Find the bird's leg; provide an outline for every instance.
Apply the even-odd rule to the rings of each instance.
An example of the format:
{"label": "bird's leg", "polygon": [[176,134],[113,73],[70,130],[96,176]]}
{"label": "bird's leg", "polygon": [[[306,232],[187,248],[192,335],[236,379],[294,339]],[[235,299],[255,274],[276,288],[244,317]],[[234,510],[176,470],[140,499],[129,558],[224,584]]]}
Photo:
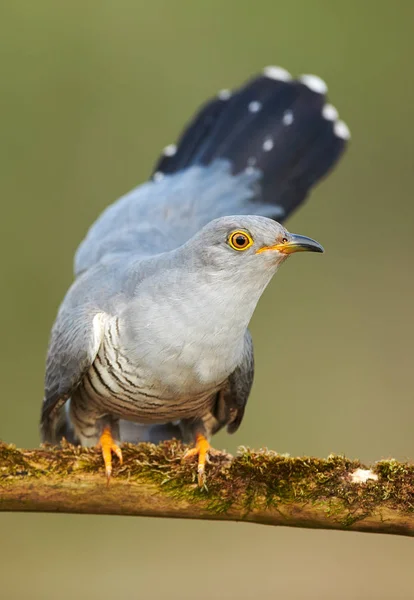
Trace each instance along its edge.
{"label": "bird's leg", "polygon": [[203,487],[205,483],[205,466],[206,462],[209,462],[209,454],[212,449],[208,441],[204,435],[200,433],[197,433],[195,439],[195,447],[186,451],[183,458],[186,459],[196,456],[198,457],[198,466],[197,470],[198,476],[198,486]]}
{"label": "bird's leg", "polygon": [[122,452],[120,448],[116,443],[113,438],[110,426],[105,426],[100,437],[100,441],[99,444],[101,449],[104,462],[105,466],[105,471],[108,483],[112,472],[112,451],[119,459],[121,466],[123,461]]}

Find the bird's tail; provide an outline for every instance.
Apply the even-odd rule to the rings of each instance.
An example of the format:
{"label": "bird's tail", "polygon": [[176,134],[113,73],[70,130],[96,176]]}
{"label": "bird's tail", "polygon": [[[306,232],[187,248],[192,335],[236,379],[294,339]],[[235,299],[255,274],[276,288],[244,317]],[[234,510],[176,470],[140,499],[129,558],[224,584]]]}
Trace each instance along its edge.
{"label": "bird's tail", "polygon": [[237,91],[222,90],[217,97],[205,104],[185,130],[176,145],[167,146],[156,166],[153,179],[180,171],[192,165],[208,165],[217,159],[227,159],[231,164],[232,172],[236,174],[246,170],[256,170],[261,174],[260,200],[278,208],[277,216],[285,218],[303,201],[311,187],[331,169],[343,152],[350,134],[346,124],[338,118],[337,110],[326,99],[327,86],[324,81],[315,75],[304,75],[295,81],[286,70],[276,67],[268,67],[259,75]]}
{"label": "bird's tail", "polygon": [[69,406],[69,401],[51,415],[49,415],[45,418],[42,418],[40,429],[42,443],[43,442],[54,444],[59,444],[63,437],[68,442],[77,445],[79,441],[76,436],[68,414]]}

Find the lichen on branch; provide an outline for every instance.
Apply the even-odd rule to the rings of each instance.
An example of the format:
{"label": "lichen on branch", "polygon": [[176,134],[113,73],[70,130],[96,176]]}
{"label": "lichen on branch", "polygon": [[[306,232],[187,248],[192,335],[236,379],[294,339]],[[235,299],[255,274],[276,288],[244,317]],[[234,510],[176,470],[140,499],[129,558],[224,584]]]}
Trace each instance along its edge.
{"label": "lichen on branch", "polygon": [[370,468],[341,456],[330,456],[326,459],[304,457],[294,458],[263,450],[256,452],[242,448],[234,459],[223,452],[214,455],[207,471],[207,487],[200,489],[196,482],[196,465],[191,461],[182,461],[185,446],[175,440],[159,444],[122,445],[124,464],[115,468],[110,484],[106,485],[100,451],[63,444],[60,448],[47,447],[30,450],[18,450],[13,446],[0,443],[0,511],[29,511],[101,514],[119,514],[241,521],[300,527],[336,529],[414,535],[414,465],[393,460],[380,461]]}

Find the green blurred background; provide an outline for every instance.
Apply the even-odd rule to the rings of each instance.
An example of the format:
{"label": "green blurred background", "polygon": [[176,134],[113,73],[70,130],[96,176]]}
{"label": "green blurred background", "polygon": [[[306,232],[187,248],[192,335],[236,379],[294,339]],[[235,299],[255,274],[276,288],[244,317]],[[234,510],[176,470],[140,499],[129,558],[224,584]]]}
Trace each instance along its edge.
{"label": "green blurred background", "polygon": [[[401,459],[414,458],[413,284],[413,128],[414,80],[412,71],[414,2],[356,1],[192,0],[32,2],[15,0],[3,3],[0,16],[1,194],[2,313],[0,439],[25,447],[36,446],[47,340],[57,307],[70,283],[73,253],[91,223],[105,206],[146,178],[161,148],[173,140],[199,103],[222,87],[235,86],[267,64],[280,64],[294,73],[315,72],[328,81],[331,99],[352,131],[353,139],[346,157],[332,175],[314,191],[311,201],[289,221],[290,229],[320,239],[327,251],[323,257],[303,255],[291,259],[274,280],[260,304],[252,323],[257,362],[256,381],[243,426],[233,438],[220,433],[214,445],[234,452],[238,445],[272,448],[280,452],[325,456],[333,451],[369,461],[391,456]],[[153,599],[405,599],[414,598],[414,551],[411,540],[382,536],[269,528],[250,525],[104,517],[20,514],[1,514],[0,519],[0,598],[11,599],[94,598]]]}

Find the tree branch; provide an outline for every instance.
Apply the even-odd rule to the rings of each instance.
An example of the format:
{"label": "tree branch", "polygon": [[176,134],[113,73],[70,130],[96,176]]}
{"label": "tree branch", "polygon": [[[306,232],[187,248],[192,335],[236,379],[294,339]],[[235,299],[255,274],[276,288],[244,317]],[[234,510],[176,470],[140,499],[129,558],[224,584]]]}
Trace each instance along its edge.
{"label": "tree branch", "polygon": [[115,469],[110,484],[106,485],[100,451],[66,445],[60,448],[44,447],[33,450],[19,450],[12,446],[0,443],[0,511],[26,511],[132,515],[242,521],[274,525],[414,535],[414,465],[390,460],[378,462],[371,469],[340,456],[331,456],[327,459],[305,458],[292,458],[266,451],[254,452],[243,449],[235,459],[221,452],[214,456],[207,470],[207,488],[199,489],[196,484],[196,470],[194,461],[182,461],[184,447],[178,442],[172,441],[158,445],[144,444],[123,446],[124,465]]}

